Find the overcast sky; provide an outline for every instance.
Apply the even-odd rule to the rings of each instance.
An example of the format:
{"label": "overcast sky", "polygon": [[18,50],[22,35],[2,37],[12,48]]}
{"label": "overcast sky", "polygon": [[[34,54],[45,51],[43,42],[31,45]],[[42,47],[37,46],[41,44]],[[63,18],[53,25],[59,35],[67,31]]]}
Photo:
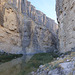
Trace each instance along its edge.
{"label": "overcast sky", "polygon": [[31,2],[31,4],[35,6],[37,10],[39,10],[46,14],[47,16],[55,20],[56,22],[56,18],[55,5],[56,4],[55,1],[57,0],[27,0]]}

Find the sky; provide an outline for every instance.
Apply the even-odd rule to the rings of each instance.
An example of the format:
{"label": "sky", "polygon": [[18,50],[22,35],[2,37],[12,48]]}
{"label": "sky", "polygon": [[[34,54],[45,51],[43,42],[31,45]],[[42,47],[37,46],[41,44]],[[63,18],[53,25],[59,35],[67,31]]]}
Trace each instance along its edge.
{"label": "sky", "polygon": [[27,0],[31,2],[31,4],[35,6],[37,10],[39,10],[43,12],[45,15],[46,13],[46,16],[50,17],[52,19],[56,21],[54,22],[58,22],[56,20],[56,15],[55,8],[56,0]]}

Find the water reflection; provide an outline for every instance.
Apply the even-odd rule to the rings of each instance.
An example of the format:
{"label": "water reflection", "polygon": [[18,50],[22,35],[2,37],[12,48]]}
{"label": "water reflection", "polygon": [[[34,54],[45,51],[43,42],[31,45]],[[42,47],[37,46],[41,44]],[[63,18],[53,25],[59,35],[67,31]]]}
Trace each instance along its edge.
{"label": "water reflection", "polygon": [[16,59],[13,60],[2,64],[0,66],[0,75],[26,75],[25,72],[26,72],[25,69],[26,64],[30,59],[33,55],[23,55],[23,57]]}

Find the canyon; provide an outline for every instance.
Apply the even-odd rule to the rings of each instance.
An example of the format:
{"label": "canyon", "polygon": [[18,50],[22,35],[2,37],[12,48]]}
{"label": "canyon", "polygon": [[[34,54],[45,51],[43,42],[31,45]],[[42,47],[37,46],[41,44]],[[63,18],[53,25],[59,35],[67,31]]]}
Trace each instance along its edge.
{"label": "canyon", "polygon": [[[36,72],[32,71],[31,74],[34,75],[75,75],[75,64],[74,66],[75,62],[75,15],[74,17],[75,13],[75,0],[56,0],[56,10],[58,25],[58,50],[61,54],[62,53],[64,54],[62,55],[56,59],[53,59],[55,60],[51,62],[43,65],[40,65]],[[66,56],[65,54],[66,52]]]}
{"label": "canyon", "polygon": [[57,50],[58,38],[57,34],[58,30],[58,26],[55,22],[55,21],[47,17],[44,13],[40,11],[35,9],[35,8],[29,1],[25,0],[0,0],[0,51],[3,51],[9,53],[17,53],[15,54],[25,53],[29,54],[29,53],[33,54],[34,53],[45,52],[49,52]]}
{"label": "canyon", "polygon": [[[4,63],[0,65],[0,73],[1,75],[12,74],[10,75],[14,74],[13,75],[22,73],[19,71],[24,71],[25,73],[25,69],[26,63],[25,59],[26,60],[30,59],[31,58],[25,55],[27,54],[44,53],[46,53],[45,57],[44,58],[46,57],[46,61],[51,59],[52,56],[53,55],[54,55],[54,57],[52,61],[48,63],[40,65],[36,72],[33,71],[29,73],[32,75],[75,75],[75,15],[74,17],[75,11],[75,0],[56,0],[56,11],[58,24],[56,24],[54,20],[48,17],[42,12],[36,9],[29,1],[25,0],[0,0],[0,52],[6,52],[8,55],[8,53],[17,54],[24,54],[22,58],[15,59],[11,61]],[[46,56],[47,54],[47,53],[51,53],[55,52],[59,57],[56,57],[55,54],[50,54],[51,57]],[[39,57],[37,56],[39,61],[41,61],[40,56]],[[40,62],[36,62],[36,66],[38,63]],[[28,65],[28,67],[30,66],[32,65]],[[11,74],[11,70],[13,73]],[[36,56],[37,54],[35,55]],[[38,54],[39,55],[41,54]],[[30,62],[31,64],[31,61]],[[33,63],[32,64],[33,66]],[[29,68],[28,69],[29,71]]]}

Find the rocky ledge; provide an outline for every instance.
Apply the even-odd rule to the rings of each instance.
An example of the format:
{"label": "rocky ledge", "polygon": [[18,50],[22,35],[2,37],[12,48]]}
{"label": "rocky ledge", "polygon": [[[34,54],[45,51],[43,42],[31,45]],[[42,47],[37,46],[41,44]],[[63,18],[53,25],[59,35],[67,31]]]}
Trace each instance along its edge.
{"label": "rocky ledge", "polygon": [[63,56],[56,59],[58,60],[54,60],[53,62],[48,63],[44,65],[39,66],[39,70],[38,68],[36,72],[31,72],[31,75],[75,75],[75,52],[71,52],[70,54],[66,55],[63,57]]}

